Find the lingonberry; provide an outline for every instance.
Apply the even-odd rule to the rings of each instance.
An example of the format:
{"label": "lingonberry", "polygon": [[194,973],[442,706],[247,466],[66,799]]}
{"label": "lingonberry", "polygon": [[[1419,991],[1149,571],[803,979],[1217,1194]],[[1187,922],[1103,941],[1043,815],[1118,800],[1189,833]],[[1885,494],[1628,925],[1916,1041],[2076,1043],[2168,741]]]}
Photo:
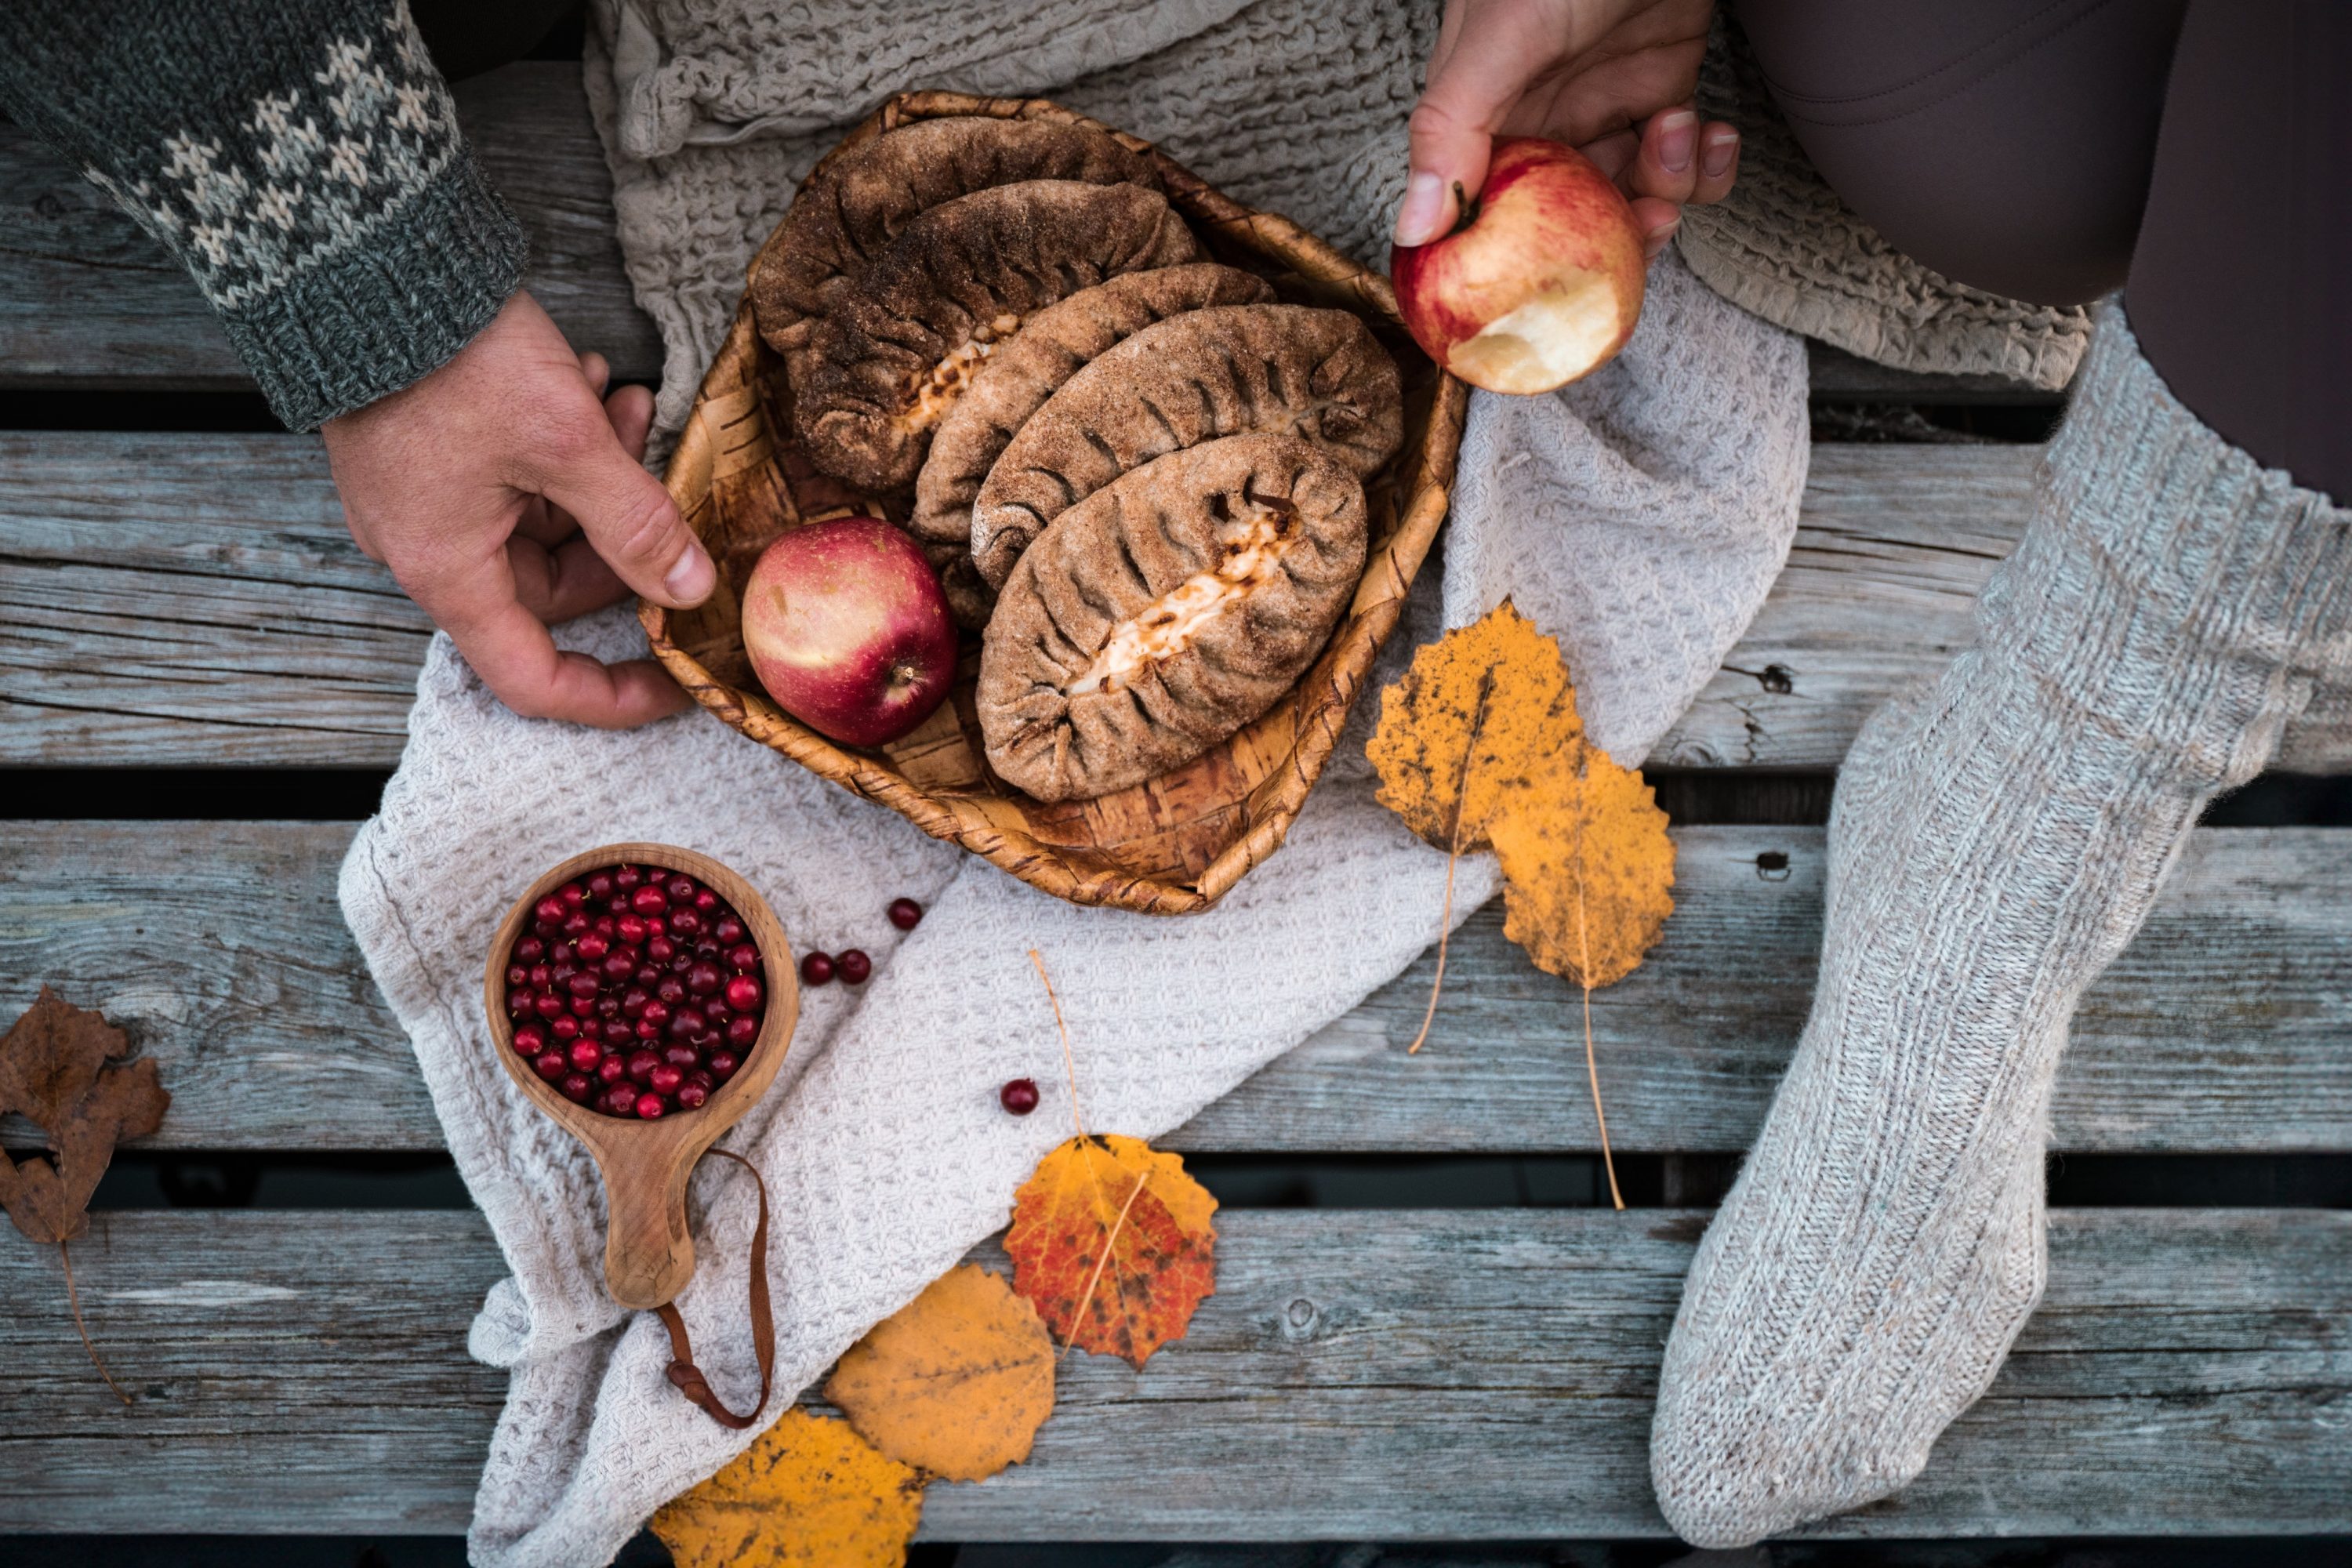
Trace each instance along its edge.
{"label": "lingonberry", "polygon": [[800,973],[803,983],[813,986],[825,984],[835,977],[835,963],[830,956],[820,951],[813,951],[803,957],[800,966]]}
{"label": "lingonberry", "polygon": [[841,980],[847,984],[859,984],[864,983],[871,974],[871,961],[862,950],[850,949],[835,955],[835,965]]}
{"label": "lingonberry", "polygon": [[913,930],[924,914],[921,905],[912,899],[903,897],[893,900],[887,907],[887,918],[893,926],[902,931]]}
{"label": "lingonberry", "polygon": [[1040,1100],[1038,1087],[1033,1079],[1023,1078],[1007,1081],[1000,1090],[1000,1102],[1006,1111],[1018,1116],[1026,1116],[1035,1110]]}
{"label": "lingonberry", "polygon": [[[607,1115],[644,1120],[700,1108],[757,1044],[764,1000],[760,954],[740,915],[712,889],[682,873],[625,864],[595,870],[534,901],[530,926],[507,956],[505,1005],[515,1020],[513,1046],[534,1069],[572,1100]],[[836,960],[813,953],[826,980],[834,976]]]}

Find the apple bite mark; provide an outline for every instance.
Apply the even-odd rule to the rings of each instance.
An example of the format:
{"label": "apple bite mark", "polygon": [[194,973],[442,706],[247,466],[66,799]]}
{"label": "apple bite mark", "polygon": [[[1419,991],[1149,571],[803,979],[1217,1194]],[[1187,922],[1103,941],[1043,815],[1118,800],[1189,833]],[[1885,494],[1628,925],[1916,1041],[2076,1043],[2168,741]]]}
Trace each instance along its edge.
{"label": "apple bite mark", "polygon": [[1296,531],[1297,511],[1252,497],[1249,512],[1219,529],[1217,536],[1222,553],[1213,570],[1197,574],[1116,627],[1103,647],[1068,690],[1073,697],[1098,690],[1121,691],[1138,673],[1181,655],[1199,632],[1274,575]]}
{"label": "apple bite mark", "polygon": [[1529,395],[1551,391],[1591,372],[1612,357],[1623,335],[1620,301],[1615,290],[1600,279],[1587,279],[1571,287],[1542,291],[1455,346],[1447,367],[1474,384],[1499,393]]}

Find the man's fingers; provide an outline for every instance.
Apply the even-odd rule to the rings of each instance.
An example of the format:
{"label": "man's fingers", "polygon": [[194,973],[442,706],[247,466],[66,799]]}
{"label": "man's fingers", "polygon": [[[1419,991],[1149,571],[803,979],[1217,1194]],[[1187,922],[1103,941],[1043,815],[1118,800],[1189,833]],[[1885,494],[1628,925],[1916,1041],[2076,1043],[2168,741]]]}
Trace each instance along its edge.
{"label": "man's fingers", "polygon": [[656,664],[639,659],[607,667],[583,654],[558,651],[545,625],[513,596],[499,597],[484,583],[467,604],[436,615],[468,663],[502,701],[523,717],[555,719],[603,728],[628,728],[665,716],[685,706],[686,696]]}
{"label": "man's fingers", "polygon": [[1400,246],[1426,244],[1448,232],[1460,216],[1461,204],[1484,187],[1492,136],[1541,69],[1557,58],[1563,39],[1549,36],[1544,7],[1510,7],[1481,18],[1481,26],[1464,28],[1454,47],[1433,69],[1426,90],[1409,120],[1411,173],[1394,237]]}
{"label": "man's fingers", "polygon": [[579,365],[593,392],[599,397],[603,397],[610,381],[610,363],[600,353],[591,351],[579,355]]}
{"label": "man's fingers", "polygon": [[1643,234],[1645,259],[1654,259],[1671,240],[1679,226],[1682,211],[1680,205],[1654,197],[1636,196],[1629,204],[1637,229]]}
{"label": "man's fingers", "polygon": [[552,549],[518,534],[508,541],[507,552],[518,598],[531,614],[546,624],[560,623],[614,603],[629,595],[629,588],[596,552],[589,541],[576,536]]}
{"label": "man's fingers", "polygon": [[633,461],[642,461],[655,412],[655,399],[651,391],[641,386],[620,387],[604,400],[607,417],[624,449]]}
{"label": "man's fingers", "polygon": [[618,576],[642,596],[672,608],[690,607],[705,599],[716,585],[716,567],[689,531],[664,487],[632,458],[608,423],[600,419],[593,437],[558,443],[538,487],[550,501],[570,514]]}

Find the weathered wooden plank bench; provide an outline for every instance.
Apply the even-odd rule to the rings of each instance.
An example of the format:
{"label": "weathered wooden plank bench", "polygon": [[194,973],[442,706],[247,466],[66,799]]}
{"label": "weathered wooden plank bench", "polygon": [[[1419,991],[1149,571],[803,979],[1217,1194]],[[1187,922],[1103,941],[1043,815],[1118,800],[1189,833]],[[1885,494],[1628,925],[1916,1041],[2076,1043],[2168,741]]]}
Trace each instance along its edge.
{"label": "weathered wooden plank bench", "polygon": [[[97,821],[45,791],[41,816],[0,804],[0,997],[20,1005],[45,981],[131,1025],[175,1093],[153,1148],[202,1157],[394,1151],[428,1159],[442,1142],[407,1052],[335,919],[333,879],[348,822],[173,819],[175,785],[213,769],[264,785],[288,770],[393,765],[427,626],[345,535],[316,441],[273,433],[0,428],[0,795],[49,769],[117,781]],[[1220,1287],[1184,1341],[1145,1370],[1074,1356],[1034,1462],[981,1485],[934,1488],[923,1527],[932,1540],[1519,1538],[1658,1535],[1644,1454],[1657,1356],[1703,1210],[1231,1209],[1222,1218]],[[385,1209],[103,1212],[75,1257],[85,1306],[141,1403],[125,1413],[87,1373],[50,1253],[0,1239],[0,1531],[453,1532],[463,1529],[503,1380],[464,1355],[464,1324],[501,1266],[476,1215]],[[1998,1383],[1904,1495],[1818,1532],[1875,1536],[2352,1533],[2352,1213],[2315,1208],[2058,1210],[2050,1295]],[[2085,1005],[2058,1091],[2053,1146],[2070,1154],[2340,1158],[2352,1141],[2352,832],[2282,826],[2202,831],[2151,921]],[[1820,445],[1791,566],[1739,647],[1654,761],[1735,782],[1833,766],[1864,713],[1965,642],[1972,597],[2021,529],[2036,453],[2030,446]],[[1404,1057],[1427,993],[1429,958],[1167,1141],[1216,1157],[1558,1155],[1595,1149],[1570,992],[1528,967],[1486,912],[1456,940],[1433,1045]],[[1752,1137],[1805,1012],[1819,929],[1822,836],[1818,826],[1680,826],[1677,916],[1647,967],[1593,1002],[1595,1035],[1615,1146],[1632,1155],[1727,1154]],[[0,406],[68,390],[125,406],[229,406],[250,387],[181,276],[112,206],[22,133],[0,126]],[[534,235],[532,288],[571,333],[635,379],[658,375],[658,345],[621,277],[604,174],[568,66],[518,66],[459,90],[477,144]],[[2042,403],[1999,383],[1928,383],[1817,353],[1816,394],[1849,401]],[[2337,697],[2291,740],[2286,763],[2315,771],[2352,763]],[[37,1144],[28,1125],[0,1121],[0,1145]]]}

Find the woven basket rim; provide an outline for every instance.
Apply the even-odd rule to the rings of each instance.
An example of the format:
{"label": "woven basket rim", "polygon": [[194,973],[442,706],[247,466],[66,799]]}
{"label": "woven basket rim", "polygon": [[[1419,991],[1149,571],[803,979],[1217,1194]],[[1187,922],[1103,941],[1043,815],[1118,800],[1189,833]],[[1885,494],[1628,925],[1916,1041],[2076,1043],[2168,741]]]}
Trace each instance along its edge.
{"label": "woven basket rim", "polygon": [[[980,823],[909,781],[882,756],[842,747],[784,714],[761,693],[740,690],[719,679],[672,638],[669,611],[643,600],[638,610],[655,655],[698,704],[726,723],[846,789],[901,814],[928,834],[954,842],[1033,885],[1070,901],[1163,915],[1205,910],[1278,848],[1330,755],[1374,658],[1402,613],[1404,597],[1447,510],[1468,398],[1465,383],[1436,370],[1427,425],[1391,465],[1394,478],[1412,477],[1412,490],[1397,496],[1393,528],[1369,555],[1353,601],[1288,702],[1297,703],[1294,741],[1279,769],[1249,792],[1252,821],[1188,883],[1147,876],[1104,864],[1075,865],[1066,851],[997,821]],[[1151,143],[1043,98],[1008,99],[924,90],[897,95],[849,132],[817,164],[811,176],[861,142],[916,120],[969,115],[1051,120],[1099,131],[1152,161],[1171,201],[1195,227],[1279,264],[1402,334],[1402,323],[1390,281],[1284,217],[1246,206],[1218,191]],[[664,479],[689,516],[708,494],[723,455],[699,415],[708,402],[735,392],[767,351],[754,328],[748,288],[727,336],[704,378]],[[763,243],[751,268],[780,241],[781,227]]]}

